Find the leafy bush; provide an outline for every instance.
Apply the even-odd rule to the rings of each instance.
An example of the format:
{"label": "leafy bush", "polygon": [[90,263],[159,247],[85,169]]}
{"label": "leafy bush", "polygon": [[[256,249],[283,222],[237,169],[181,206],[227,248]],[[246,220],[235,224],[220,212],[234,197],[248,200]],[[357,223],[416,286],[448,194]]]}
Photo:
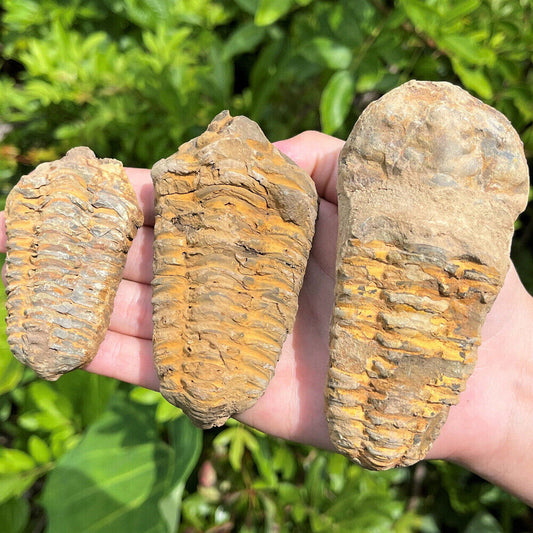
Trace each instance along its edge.
{"label": "leafy bush", "polygon": [[[377,96],[411,78],[453,81],[504,112],[522,136],[528,157],[533,153],[532,6],[524,0],[125,0],[3,0],[0,57],[0,178],[4,195],[19,176],[39,162],[57,157],[73,145],[88,144],[101,156],[117,157],[132,166],[149,166],[204,129],[213,116],[225,107],[258,121],[272,141],[314,128],[345,138],[361,110]],[[464,531],[509,532],[530,530],[532,517],[527,508],[506,493],[455,466],[437,461],[390,473],[368,473],[339,456],[273,439],[234,422],[202,434],[155,393],[77,371],[52,384],[40,381],[12,358],[3,337],[0,346],[0,524],[7,533],[31,531],[150,531],[159,532],[232,531]],[[512,253],[526,285],[533,288],[532,209],[530,205],[520,222]]]}

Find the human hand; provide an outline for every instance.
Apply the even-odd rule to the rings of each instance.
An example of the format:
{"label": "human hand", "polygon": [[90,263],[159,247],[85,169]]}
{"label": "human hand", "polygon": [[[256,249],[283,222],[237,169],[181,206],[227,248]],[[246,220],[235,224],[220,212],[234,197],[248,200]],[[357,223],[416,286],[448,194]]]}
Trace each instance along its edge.
{"label": "human hand", "polygon": [[[459,404],[451,408],[449,417],[427,458],[450,459],[517,493],[526,500],[533,501],[533,485],[527,490],[531,469],[524,468],[524,450],[533,439],[533,425],[529,420],[533,402],[533,367],[527,357],[531,348],[530,326],[533,320],[533,304],[512,266],[504,285],[484,325],[476,368],[460,398]],[[315,236],[306,274],[299,300],[299,308],[294,328],[284,344],[274,376],[263,397],[250,409],[236,418],[272,435],[331,449],[323,404],[328,365],[329,325],[333,303],[337,225],[336,188],[337,157],[344,142],[316,132],[307,132],[276,145],[309,173],[315,181],[321,201]],[[158,390],[158,380],[152,361],[151,291],[153,228],[153,191],[149,171],[142,169],[125,169],[137,194],[145,219],[130,249],[122,281],[118,290],[108,332],[94,360],[87,366],[87,370]],[[0,251],[5,249],[5,232],[2,216],[0,230]]]}

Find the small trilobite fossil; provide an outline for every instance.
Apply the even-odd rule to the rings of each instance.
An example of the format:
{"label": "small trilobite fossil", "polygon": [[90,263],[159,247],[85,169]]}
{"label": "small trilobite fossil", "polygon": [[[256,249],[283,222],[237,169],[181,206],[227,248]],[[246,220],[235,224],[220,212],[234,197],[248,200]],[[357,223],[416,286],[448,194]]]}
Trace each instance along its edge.
{"label": "small trilobite fossil", "polygon": [[223,424],[228,417],[249,408],[263,393],[272,376],[283,343],[294,322],[298,299],[313,235],[317,208],[316,190],[309,176],[270,144],[257,124],[245,117],[231,117],[227,111],[217,115],[203,134],[180,147],[177,153],[157,163],[152,170],[155,192],[155,225],[153,293],[154,357],[160,380],[162,394],[172,403],[182,408],[198,426],[205,428]]}
{"label": "small trilobite fossil", "polygon": [[514,221],[526,204],[528,193],[528,170],[520,139],[505,116],[449,83],[408,82],[367,107],[356,124],[339,158],[339,232],[335,310],[331,325],[330,368],[326,393],[330,437],[338,450],[368,468],[377,469],[408,465],[424,458],[474,367],[482,323],[502,284],[509,264],[509,253]]}
{"label": "small trilobite fossil", "polygon": [[98,159],[89,148],[79,147],[71,150],[60,160],[39,165],[34,171],[23,177],[8,195],[6,207],[7,253],[6,259],[7,325],[8,342],[15,357],[33,369],[40,377],[52,380],[89,362],[95,355],[107,329],[115,295],[131,242],[143,220],[134,192],[119,161],[111,159]]}

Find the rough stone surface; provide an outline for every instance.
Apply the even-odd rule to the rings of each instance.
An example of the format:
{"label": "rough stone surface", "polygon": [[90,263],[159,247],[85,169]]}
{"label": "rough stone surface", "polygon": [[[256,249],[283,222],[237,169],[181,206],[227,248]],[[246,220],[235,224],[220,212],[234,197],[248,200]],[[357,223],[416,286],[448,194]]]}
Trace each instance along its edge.
{"label": "rough stone surface", "polygon": [[89,148],[79,147],[71,150],[60,160],[43,164],[21,179],[9,194],[6,204],[7,254],[6,260],[7,324],[8,342],[15,357],[33,369],[40,377],[51,380],[90,361],[95,355],[107,329],[115,295],[131,241],[142,222],[142,214],[137,204],[136,197],[119,161],[108,159],[97,159]]}
{"label": "rough stone surface", "polygon": [[243,116],[232,118],[228,112],[221,112],[201,136],[181,146],[177,153],[157,163],[152,170],[156,201],[153,296],[154,319],[154,357],[161,383],[161,393],[172,403],[182,408],[198,426],[205,428],[223,424],[228,417],[249,408],[263,393],[272,376],[283,343],[294,322],[300,290],[313,235],[317,208],[316,190],[309,176],[270,144],[256,123]]}
{"label": "rough stone surface", "polygon": [[528,170],[520,138],[503,115],[449,83],[408,82],[370,105],[358,120],[340,156],[338,190],[340,223],[337,262],[336,300],[331,329],[331,361],[326,394],[330,436],[337,449],[365,467],[379,469],[412,464],[425,456],[474,367],[482,323],[502,284],[509,264],[509,252],[515,218],[526,205],[528,193]]}

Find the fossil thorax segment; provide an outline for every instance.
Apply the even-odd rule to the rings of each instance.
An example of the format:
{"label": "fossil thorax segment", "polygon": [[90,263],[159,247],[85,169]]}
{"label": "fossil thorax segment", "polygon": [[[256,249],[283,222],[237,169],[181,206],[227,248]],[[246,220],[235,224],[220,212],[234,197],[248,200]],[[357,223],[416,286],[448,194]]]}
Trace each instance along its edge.
{"label": "fossil thorax segment", "polygon": [[504,116],[449,83],[412,82],[392,91],[368,107],[360,117],[339,157],[339,232],[335,310],[331,328],[331,362],[327,389],[328,415],[331,439],[339,450],[366,467],[377,469],[408,465],[424,457],[446,419],[450,405],[455,404],[474,366],[482,323],[501,286],[509,263],[509,253],[514,221],[527,202],[528,172],[520,138]]}
{"label": "fossil thorax segment", "polygon": [[6,260],[7,322],[8,341],[15,357],[32,368],[43,378],[52,379],[89,362],[95,355],[107,328],[115,294],[120,280],[130,244],[143,219],[133,190],[119,161],[108,159],[97,159],[89,148],[79,147],[71,150],[61,160],[42,164],[21,179],[9,194],[6,204],[7,254]]}
{"label": "fossil thorax segment", "polygon": [[247,409],[261,396],[271,378],[283,343],[294,322],[298,297],[312,240],[317,209],[316,191],[309,176],[270,144],[258,126],[246,117],[232,117],[225,111],[217,116],[201,136],[181,146],[177,153],[155,165],[152,172],[156,198],[153,295],[154,315],[154,356],[161,382],[161,391],[169,401],[183,408],[196,424],[204,428],[222,424],[229,416]]}

